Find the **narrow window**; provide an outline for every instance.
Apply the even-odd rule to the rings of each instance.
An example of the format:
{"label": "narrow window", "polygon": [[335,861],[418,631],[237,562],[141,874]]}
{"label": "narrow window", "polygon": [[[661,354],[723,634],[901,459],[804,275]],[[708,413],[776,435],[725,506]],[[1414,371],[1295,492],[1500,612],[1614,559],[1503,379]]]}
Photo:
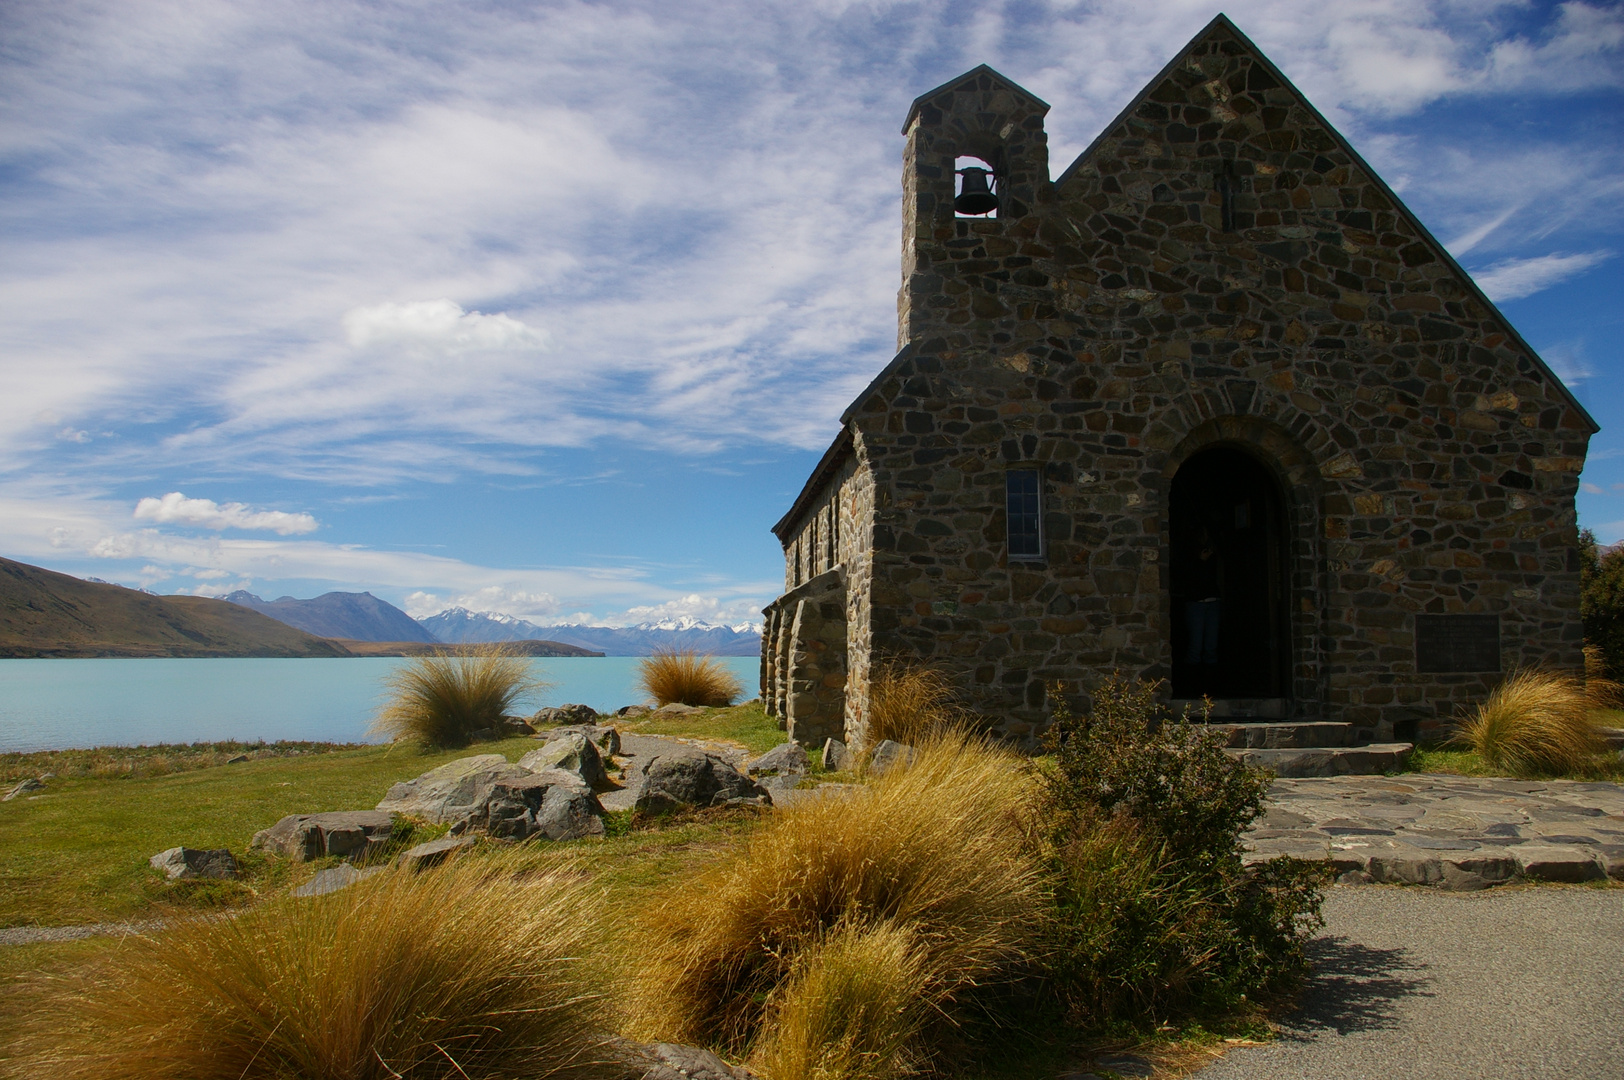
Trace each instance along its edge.
{"label": "narrow window", "polygon": [[1017,469],[1006,472],[1006,494],[1008,553],[1011,559],[1041,559],[1043,555],[1041,522],[1040,473],[1035,469]]}

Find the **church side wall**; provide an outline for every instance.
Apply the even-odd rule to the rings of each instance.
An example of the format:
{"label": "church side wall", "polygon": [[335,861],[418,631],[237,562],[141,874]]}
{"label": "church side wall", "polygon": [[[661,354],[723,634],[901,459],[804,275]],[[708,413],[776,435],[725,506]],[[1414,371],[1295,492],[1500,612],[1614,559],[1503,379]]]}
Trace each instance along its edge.
{"label": "church side wall", "polygon": [[[860,738],[867,701],[873,493],[872,475],[859,448],[830,479],[803,518],[785,549],[787,594],[816,577],[838,567],[844,574],[847,635],[845,718],[843,724],[848,738]],[[794,614],[777,602],[766,610],[767,631],[763,639],[763,699],[771,715],[784,717],[788,682],[788,663],[795,645],[792,636]]]}

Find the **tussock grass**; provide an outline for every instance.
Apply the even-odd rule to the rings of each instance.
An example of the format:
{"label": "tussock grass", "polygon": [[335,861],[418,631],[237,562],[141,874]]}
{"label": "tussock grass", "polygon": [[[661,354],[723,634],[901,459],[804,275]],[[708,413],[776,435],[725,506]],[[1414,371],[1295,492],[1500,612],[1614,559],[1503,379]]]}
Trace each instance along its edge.
{"label": "tussock grass", "polygon": [[774,1006],[772,1024],[752,1060],[766,1076],[791,1080],[882,1080],[914,1073],[921,1057],[916,1044],[928,1019],[928,1003],[917,989],[933,982],[929,954],[910,927],[893,921],[866,925],[842,924],[798,956]]}
{"label": "tussock grass", "polygon": [[383,735],[394,741],[413,741],[427,747],[457,747],[467,745],[477,734],[499,731],[504,718],[516,711],[519,702],[545,689],[549,685],[532,675],[529,659],[499,648],[484,648],[478,651],[444,652],[418,657],[394,670],[384,681],[392,696],[374,720],[370,733]]}
{"label": "tussock grass", "polygon": [[427,875],[390,871],[325,897],[267,905],[236,916],[189,920],[152,939],[131,938],[104,960],[59,983],[23,1022],[16,1053],[0,1070],[7,1076],[89,1080],[367,1080],[526,1077],[580,1080],[605,1074],[604,1006],[588,959],[597,901],[578,878],[565,872],[520,878],[504,860],[466,858]]}
{"label": "tussock grass", "polygon": [[1568,673],[1529,669],[1512,673],[1460,722],[1450,744],[1471,748],[1492,768],[1508,771],[1517,776],[1562,774],[1581,770],[1608,748],[1591,715],[1599,689],[1588,692],[1585,681]]}
{"label": "tussock grass", "polygon": [[930,738],[967,728],[972,718],[970,711],[961,705],[958,690],[947,673],[937,668],[892,660],[878,664],[871,681],[866,745],[873,746],[887,739],[908,745],[916,745]]}
{"label": "tussock grass", "polygon": [[926,742],[912,768],[895,771],[850,796],[813,800],[778,811],[731,855],[648,910],[624,943],[628,1032],[639,1037],[710,1045],[729,1053],[753,1055],[777,1079],[896,1076],[923,1065],[985,985],[997,985],[1027,961],[1042,904],[1040,877],[1024,843],[1026,781],[1014,758],[961,736]]}
{"label": "tussock grass", "polygon": [[743,694],[743,688],[738,678],[712,656],[700,656],[692,650],[659,649],[639,662],[639,687],[660,705],[675,703],[693,706],[728,707]]}

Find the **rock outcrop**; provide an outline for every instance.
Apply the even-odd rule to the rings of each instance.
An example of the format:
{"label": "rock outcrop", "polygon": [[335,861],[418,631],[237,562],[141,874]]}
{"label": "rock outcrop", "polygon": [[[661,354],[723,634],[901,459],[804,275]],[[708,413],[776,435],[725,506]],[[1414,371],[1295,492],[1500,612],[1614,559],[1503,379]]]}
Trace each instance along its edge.
{"label": "rock outcrop", "polygon": [[151,857],[148,863],[154,868],[164,871],[169,880],[211,879],[228,880],[239,877],[239,867],[228,849],[193,849],[181,846],[169,849]]}
{"label": "rock outcrop", "polygon": [[287,815],[269,828],[256,833],[250,843],[251,848],[266,850],[294,861],[310,861],[327,856],[350,858],[364,858],[388,841],[393,830],[394,815],[382,809],[374,811],[348,811]]}
{"label": "rock outcrop", "polygon": [[639,790],[633,809],[646,814],[668,813],[679,809],[749,803],[771,806],[771,795],[765,787],[741,773],[722,757],[678,743],[670,750],[657,753],[644,763],[637,778]]}

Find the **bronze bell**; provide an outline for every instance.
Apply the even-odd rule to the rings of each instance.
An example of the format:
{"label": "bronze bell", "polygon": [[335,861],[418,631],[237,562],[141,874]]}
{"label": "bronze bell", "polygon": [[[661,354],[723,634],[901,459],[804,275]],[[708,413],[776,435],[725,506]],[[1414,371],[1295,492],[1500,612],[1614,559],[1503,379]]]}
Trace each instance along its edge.
{"label": "bronze bell", "polygon": [[954,201],[954,208],[957,213],[970,216],[980,216],[996,210],[999,205],[999,197],[990,190],[988,181],[989,171],[975,166],[958,170],[963,179],[961,191]]}

